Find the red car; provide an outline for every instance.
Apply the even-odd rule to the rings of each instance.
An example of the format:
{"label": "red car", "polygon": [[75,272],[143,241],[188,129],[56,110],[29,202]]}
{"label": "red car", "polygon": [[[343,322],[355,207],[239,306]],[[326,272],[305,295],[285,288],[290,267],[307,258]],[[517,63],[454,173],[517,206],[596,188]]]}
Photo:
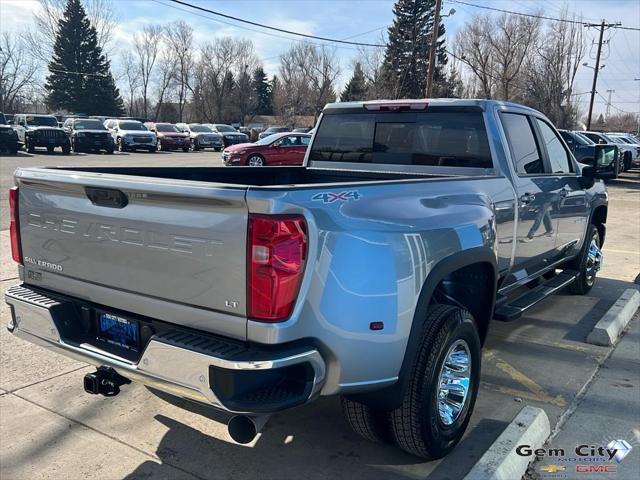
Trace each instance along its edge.
{"label": "red car", "polygon": [[146,122],[144,125],[151,131],[156,133],[157,141],[157,150],[160,151],[181,149],[185,152],[190,151],[191,142],[188,134],[181,132],[174,124],[166,123],[162,123]]}
{"label": "red car", "polygon": [[224,149],[222,157],[225,165],[244,166],[262,166],[285,165],[302,165],[307,148],[310,142],[311,135],[303,133],[279,133],[268,136],[253,143],[246,143],[230,146]]}

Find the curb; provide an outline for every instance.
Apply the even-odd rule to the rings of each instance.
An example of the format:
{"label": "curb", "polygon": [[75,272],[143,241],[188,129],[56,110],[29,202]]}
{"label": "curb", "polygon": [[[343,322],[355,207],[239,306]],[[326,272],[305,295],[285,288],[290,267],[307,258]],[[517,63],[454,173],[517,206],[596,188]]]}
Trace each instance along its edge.
{"label": "curb", "polygon": [[597,323],[585,341],[591,344],[602,346],[611,346],[616,343],[620,335],[631,319],[640,305],[640,291],[633,289],[626,289],[615,303]]}
{"label": "curb", "polygon": [[515,451],[516,445],[527,444],[534,450],[542,447],[550,434],[550,424],[546,413],[540,408],[525,405],[503,432],[476,463],[463,480],[510,480],[521,478],[525,473],[532,458],[517,455]]}

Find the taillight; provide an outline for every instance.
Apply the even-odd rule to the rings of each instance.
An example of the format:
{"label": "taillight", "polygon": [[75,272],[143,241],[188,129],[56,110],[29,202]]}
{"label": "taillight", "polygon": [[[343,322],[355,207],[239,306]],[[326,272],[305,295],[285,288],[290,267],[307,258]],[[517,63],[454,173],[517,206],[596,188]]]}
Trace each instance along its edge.
{"label": "taillight", "polygon": [[259,321],[272,322],[284,320],[291,314],[300,286],[307,254],[307,233],[306,222],[302,216],[282,215],[263,215],[249,214],[247,265],[248,263],[247,293],[248,317]]}
{"label": "taillight", "polygon": [[19,263],[22,263],[22,255],[20,238],[19,225],[18,187],[12,187],[9,191],[10,224],[9,226],[10,232],[11,248],[13,260]]}

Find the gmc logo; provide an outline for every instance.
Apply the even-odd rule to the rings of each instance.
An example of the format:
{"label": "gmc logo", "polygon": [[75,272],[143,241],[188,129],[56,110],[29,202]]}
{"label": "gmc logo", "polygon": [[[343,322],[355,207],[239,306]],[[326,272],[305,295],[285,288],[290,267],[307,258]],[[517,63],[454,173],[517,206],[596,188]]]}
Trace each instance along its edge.
{"label": "gmc logo", "polygon": [[576,473],[617,473],[617,465],[599,464],[601,465],[576,465]]}

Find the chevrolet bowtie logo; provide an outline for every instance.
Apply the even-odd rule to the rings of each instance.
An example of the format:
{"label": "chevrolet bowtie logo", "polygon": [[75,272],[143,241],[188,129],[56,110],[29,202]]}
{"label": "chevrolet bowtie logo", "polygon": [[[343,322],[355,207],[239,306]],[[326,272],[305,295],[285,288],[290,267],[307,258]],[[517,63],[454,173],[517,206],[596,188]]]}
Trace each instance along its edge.
{"label": "chevrolet bowtie logo", "polygon": [[541,467],[541,470],[550,473],[556,473],[560,471],[565,471],[566,467],[559,465],[546,465]]}

